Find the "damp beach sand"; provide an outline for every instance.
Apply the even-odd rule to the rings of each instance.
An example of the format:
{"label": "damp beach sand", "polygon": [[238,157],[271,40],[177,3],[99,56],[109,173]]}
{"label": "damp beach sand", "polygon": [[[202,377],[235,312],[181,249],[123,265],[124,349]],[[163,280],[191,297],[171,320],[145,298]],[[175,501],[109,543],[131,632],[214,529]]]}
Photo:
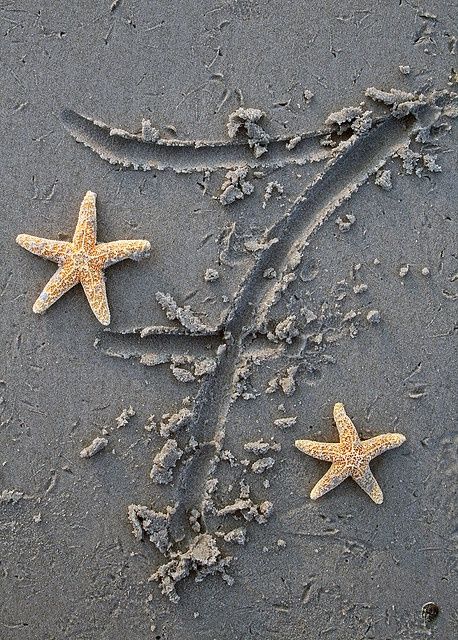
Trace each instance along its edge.
{"label": "damp beach sand", "polygon": [[[137,0],[85,2],[5,3],[0,7],[2,88],[1,114],[3,230],[0,287],[2,365],[0,376],[0,639],[10,640],[45,638],[171,640],[330,638],[452,638],[456,632],[457,589],[452,546],[457,456],[453,381],[457,375],[453,341],[457,307],[456,222],[457,102],[456,16],[451,5],[443,1],[375,3],[247,1],[148,4]],[[15,237],[28,232],[64,248],[71,242],[78,208],[86,192],[97,193],[98,242],[148,240],[149,257],[133,265],[111,265],[105,283],[111,314],[109,327],[97,322],[78,284],[40,315],[32,314],[33,301],[60,266],[34,257],[15,244]],[[330,454],[337,439],[331,408],[342,401],[363,442],[381,434],[405,434],[405,445],[371,461],[371,469],[384,494],[374,502],[350,479],[316,501],[308,496],[330,465],[296,449],[295,440]]]}

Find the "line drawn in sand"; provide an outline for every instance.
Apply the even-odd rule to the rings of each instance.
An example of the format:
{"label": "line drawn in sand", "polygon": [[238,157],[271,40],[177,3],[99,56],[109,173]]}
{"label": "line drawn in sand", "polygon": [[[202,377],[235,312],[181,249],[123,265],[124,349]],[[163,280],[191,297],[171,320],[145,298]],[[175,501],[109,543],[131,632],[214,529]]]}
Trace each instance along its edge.
{"label": "line drawn in sand", "polygon": [[[220,340],[213,363],[203,375],[200,388],[192,403],[161,424],[161,435],[167,438],[164,448],[155,456],[151,477],[159,483],[168,481],[175,474],[174,503],[160,512],[141,505],[129,505],[129,519],[137,539],[149,538],[168,560],[150,577],[161,585],[162,592],[177,602],[176,583],[192,573],[197,581],[210,574],[221,573],[225,581],[232,582],[226,571],[232,557],[222,554],[211,519],[231,516],[265,523],[273,507],[269,500],[256,505],[251,499],[249,486],[242,480],[239,500],[218,510],[213,499],[217,466],[222,457],[228,414],[239,394],[240,383],[254,358],[250,354],[257,353],[258,358],[275,357],[275,352],[260,348],[256,353],[256,342],[266,334],[269,313],[297,276],[297,271],[312,237],[330,216],[373,176],[378,174],[390,158],[399,157],[407,174],[412,172],[423,156],[410,148],[413,141],[421,144],[449,125],[444,123],[446,116],[456,116],[456,96],[445,91],[428,95],[407,93],[395,90],[384,92],[370,87],[366,95],[390,108],[382,117],[374,118],[372,112],[356,108],[344,109],[328,118],[326,135],[344,133],[345,137],[326,150],[324,169],[316,175],[286,213],[267,231],[255,254],[255,260],[243,279],[229,309],[217,327],[208,327],[187,307],[181,307],[169,296],[157,293],[157,300],[170,320],[177,320],[182,327],[149,327],[131,331],[143,338],[149,336],[167,337],[169,352],[180,348],[173,341],[183,335]],[[224,168],[229,156],[231,165],[240,158],[243,145],[189,143],[167,146],[167,156],[154,144],[142,142],[138,136],[127,137],[93,121],[65,111],[63,120],[73,136],[105,159],[125,166],[139,168],[146,162],[171,168],[178,171]],[[274,165],[283,154],[284,140],[274,142]],[[239,527],[226,541],[244,541],[244,529]],[[175,438],[182,431],[192,436],[182,449]],[[325,135],[321,132],[306,135],[307,145]],[[267,152],[253,158],[253,162],[266,163],[271,147]],[[298,365],[287,372],[293,388]],[[274,278],[265,278],[265,272],[275,266]],[[192,165],[192,156],[200,148],[200,158]]]}
{"label": "line drawn in sand", "polygon": [[[318,162],[329,158],[333,152],[319,144],[320,137],[330,134],[335,130],[335,126],[328,126],[317,132],[307,132],[293,136],[281,136],[271,139],[257,123],[264,113],[259,110],[244,109],[235,111],[229,118],[228,131],[232,138],[224,141],[186,140],[161,138],[158,130],[153,128],[154,135],[147,135],[152,126],[144,127],[148,120],[143,120],[141,134],[133,134],[118,128],[113,128],[104,123],[81,115],[71,110],[64,110],[61,115],[62,123],[69,133],[79,142],[88,147],[109,163],[144,171],[169,169],[179,173],[210,171],[218,169],[231,169],[242,165],[251,168],[277,168],[290,164],[302,165],[311,162]],[[244,137],[240,130],[240,124],[244,125]],[[240,117],[234,114],[240,113]]]}

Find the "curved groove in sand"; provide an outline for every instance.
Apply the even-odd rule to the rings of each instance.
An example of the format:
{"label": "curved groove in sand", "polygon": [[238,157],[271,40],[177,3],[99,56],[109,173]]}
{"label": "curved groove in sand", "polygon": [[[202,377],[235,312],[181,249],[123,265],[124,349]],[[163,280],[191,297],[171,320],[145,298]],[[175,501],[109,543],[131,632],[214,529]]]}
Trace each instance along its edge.
{"label": "curved groove in sand", "polygon": [[334,131],[331,127],[320,131],[298,134],[300,140],[293,149],[288,150],[287,145],[293,136],[278,137],[270,141],[267,152],[257,158],[249,146],[247,139],[237,139],[225,141],[162,139],[155,141],[145,141],[141,136],[122,131],[67,109],[60,113],[63,125],[76,141],[89,148],[104,160],[110,163],[137,170],[162,170],[169,169],[179,173],[201,172],[206,170],[229,169],[243,165],[252,168],[278,168],[288,165],[299,165],[326,160],[332,156],[332,149],[320,145],[320,137]]}
{"label": "curved groove in sand", "polygon": [[[213,375],[202,385],[196,399],[193,432],[202,447],[181,468],[178,479],[176,497],[178,505],[172,521],[172,529],[176,541],[185,538],[189,512],[195,507],[203,514],[208,496],[205,485],[216,465],[224,438],[227,418],[233,399],[233,390],[241,357],[253,336],[263,325],[270,309],[277,301],[289,276],[293,276],[302,259],[310,239],[329,217],[402,147],[409,143],[417,119],[409,115],[401,120],[389,115],[361,137],[355,136],[345,144],[340,154],[328,162],[324,170],[307,187],[291,208],[268,232],[266,240],[278,238],[277,242],[264,250],[243,281],[225,322],[226,348]],[[280,275],[273,284],[261,276],[267,265],[274,265]],[[438,117],[434,108],[424,107],[422,115],[432,120]],[[205,532],[205,515],[200,524]]]}

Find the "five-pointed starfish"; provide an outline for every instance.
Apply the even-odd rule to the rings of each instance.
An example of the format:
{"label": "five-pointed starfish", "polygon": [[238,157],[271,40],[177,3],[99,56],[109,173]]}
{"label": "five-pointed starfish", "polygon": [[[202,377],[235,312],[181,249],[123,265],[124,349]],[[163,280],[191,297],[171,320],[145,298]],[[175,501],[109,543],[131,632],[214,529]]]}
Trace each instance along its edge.
{"label": "five-pointed starfish", "polygon": [[390,449],[401,446],[406,438],[402,434],[392,433],[383,434],[361,442],[353,423],[346,413],[343,403],[336,403],[333,410],[334,418],[340,437],[340,443],[329,443],[304,440],[297,440],[294,445],[306,454],[318,459],[332,462],[331,467],[314,487],[311,492],[310,497],[315,500],[334,488],[350,476],[354,479],[365,492],[378,504],[383,503],[383,494],[381,489],[369,468],[369,464],[372,459]]}
{"label": "five-pointed starfish", "polygon": [[150,243],[145,240],[124,240],[96,244],[96,194],[88,190],[81,204],[78,220],[72,242],[53,240],[22,234],[18,235],[16,240],[19,245],[32,253],[57,263],[59,267],[47,284],[33,306],[33,312],[41,314],[76,284],[80,282],[93,312],[102,325],[110,325],[110,314],[105,285],[104,269],[127,258],[138,260],[147,255],[150,249]]}

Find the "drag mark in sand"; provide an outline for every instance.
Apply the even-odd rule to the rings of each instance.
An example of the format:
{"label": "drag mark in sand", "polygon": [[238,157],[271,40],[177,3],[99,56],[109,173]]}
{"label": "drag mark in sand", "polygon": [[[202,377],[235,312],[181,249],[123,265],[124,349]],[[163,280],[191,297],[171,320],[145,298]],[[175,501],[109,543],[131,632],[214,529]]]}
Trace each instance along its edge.
{"label": "drag mark in sand", "polygon": [[322,131],[308,132],[295,136],[294,149],[290,144],[291,136],[274,138],[269,141],[268,152],[258,155],[252,143],[253,138],[236,137],[227,141],[164,139],[129,133],[123,130],[111,127],[99,121],[88,118],[70,110],[64,110],[61,115],[63,125],[76,141],[88,147],[103,159],[113,164],[136,170],[161,170],[170,169],[178,173],[213,171],[219,169],[232,169],[237,166],[246,166],[250,168],[278,168],[288,165],[302,165],[312,162],[318,162],[328,159],[332,154],[331,150],[320,145],[320,138],[333,132],[334,127],[326,127]]}
{"label": "drag mark in sand", "polygon": [[[172,529],[177,540],[184,537],[188,513],[196,507],[201,514],[201,527],[205,531],[205,511],[210,498],[205,488],[207,481],[213,474],[224,439],[226,421],[231,406],[236,398],[235,387],[243,355],[258,334],[265,332],[265,324],[269,311],[277,302],[290,283],[296,279],[295,271],[300,264],[311,237],[323,223],[400,149],[407,145],[418,124],[416,118],[410,115],[401,120],[391,115],[361,136],[355,135],[341,145],[336,155],[306,189],[289,210],[266,234],[266,247],[244,279],[224,322],[225,336],[225,347],[221,352],[214,374],[203,383],[197,396],[193,418],[193,433],[200,443],[200,447],[181,469],[178,481],[177,509],[172,519]],[[434,106],[424,106],[421,113],[423,124],[429,120],[432,125],[440,111]],[[274,265],[278,275],[275,280],[267,280],[261,276],[269,265]]]}
{"label": "drag mark in sand", "polygon": [[[216,511],[212,498],[215,471],[222,454],[227,418],[231,407],[239,395],[238,385],[247,363],[247,355],[257,337],[267,333],[266,325],[270,311],[297,276],[297,269],[314,234],[337,209],[385,166],[387,161],[407,149],[414,138],[433,127],[442,114],[442,110],[436,103],[437,96],[408,101],[402,95],[387,115],[374,121],[371,112],[351,113],[351,136],[327,152],[328,160],[324,168],[311,182],[291,207],[265,234],[253,265],[244,278],[228,311],[218,327],[209,329],[194,323],[192,314],[161,294],[159,301],[170,319],[178,320],[187,335],[213,336],[221,341],[216,353],[215,366],[204,378],[187,418],[187,427],[198,445],[180,460],[180,466],[175,472],[178,476],[173,496],[176,504],[167,516],[167,529],[174,548],[166,553],[171,561],[161,566],[151,578],[161,583],[163,592],[176,601],[175,583],[193,571],[202,576],[211,573],[211,568],[223,572],[222,560],[216,549],[209,515],[222,515],[225,509]],[[88,146],[109,161],[124,164],[119,158],[129,159],[128,165],[141,167],[145,160],[133,164],[130,151],[144,151],[145,145],[137,139],[129,141],[129,154],[121,155],[127,150],[125,138],[115,140],[119,147],[102,148],[101,143],[109,140],[109,128],[103,129],[103,136],[95,145],[93,134],[100,134],[99,125],[93,123],[82,127]],[[226,167],[225,161],[218,160],[221,148],[232,153],[244,148],[232,144],[204,147],[202,164],[188,164],[191,148],[197,151],[196,142],[187,146],[171,147],[175,171],[208,169],[209,160],[216,159],[211,168]],[[166,334],[175,342],[172,327],[148,327],[139,335],[160,336]],[[234,509],[248,508],[250,513],[256,511],[242,487],[240,500],[233,504]],[[204,546],[209,560],[198,563],[195,548]],[[275,277],[267,280],[263,275],[269,267],[275,267]],[[265,503],[262,522],[268,518],[272,505]],[[263,163],[269,154],[263,154],[258,158],[252,158],[253,162]],[[348,120],[347,110],[334,114]],[[405,104],[404,112],[400,112],[399,104]],[[71,133],[78,139],[75,128]]]}

